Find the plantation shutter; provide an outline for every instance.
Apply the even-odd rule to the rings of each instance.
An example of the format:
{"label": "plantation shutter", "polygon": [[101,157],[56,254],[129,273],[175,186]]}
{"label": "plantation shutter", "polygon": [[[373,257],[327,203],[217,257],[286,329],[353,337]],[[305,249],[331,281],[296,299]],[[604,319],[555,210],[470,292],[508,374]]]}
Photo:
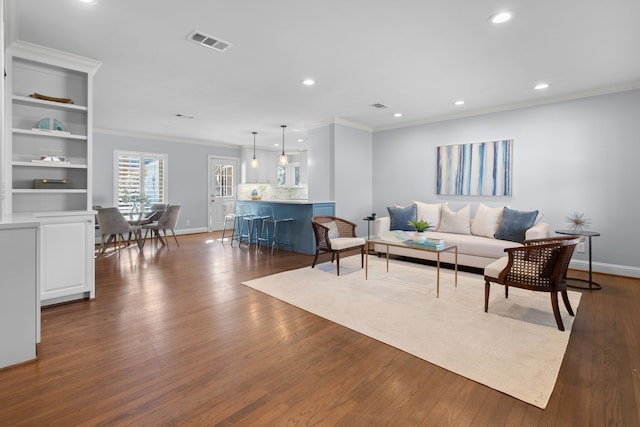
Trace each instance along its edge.
{"label": "plantation shutter", "polygon": [[124,152],[116,151],[117,181],[115,191],[117,197],[116,204],[123,213],[133,212],[156,203],[166,203],[166,156],[153,154]]}

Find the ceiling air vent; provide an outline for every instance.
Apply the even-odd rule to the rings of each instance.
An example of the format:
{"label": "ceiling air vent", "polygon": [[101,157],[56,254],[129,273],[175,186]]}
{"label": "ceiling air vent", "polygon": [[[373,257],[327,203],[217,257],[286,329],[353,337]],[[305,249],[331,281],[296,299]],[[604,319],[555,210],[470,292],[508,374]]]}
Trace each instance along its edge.
{"label": "ceiling air vent", "polygon": [[378,109],[383,109],[390,108],[386,105],[381,103],[375,103],[371,105],[371,106]]}
{"label": "ceiling air vent", "polygon": [[198,31],[193,31],[188,37],[188,39],[196,43],[209,48],[222,52],[226,51],[232,44],[228,42],[222,40],[218,38],[213,37]]}

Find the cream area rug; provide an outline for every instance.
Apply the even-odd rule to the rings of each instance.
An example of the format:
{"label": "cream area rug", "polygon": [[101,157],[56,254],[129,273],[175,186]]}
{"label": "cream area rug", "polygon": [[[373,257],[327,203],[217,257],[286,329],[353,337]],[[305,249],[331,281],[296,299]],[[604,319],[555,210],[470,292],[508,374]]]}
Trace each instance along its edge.
{"label": "cream area rug", "polygon": [[[560,301],[565,332],[558,331],[551,306],[549,294],[509,288],[509,299],[504,299],[504,287],[492,284],[488,313],[484,313],[484,281],[481,275],[458,272],[458,286],[454,287],[454,270],[441,269],[440,298],[436,298],[436,272],[435,267],[391,259],[388,274],[384,257],[369,256],[369,278],[365,281],[365,272],[360,267],[360,256],[353,256],[341,260],[341,275],[337,277],[335,264],[327,263],[273,275],[243,283],[252,288],[392,346],[439,366],[540,408],[545,408],[553,390],[569,338],[573,320]],[[569,297],[575,313],[580,300],[580,293],[569,291]]]}

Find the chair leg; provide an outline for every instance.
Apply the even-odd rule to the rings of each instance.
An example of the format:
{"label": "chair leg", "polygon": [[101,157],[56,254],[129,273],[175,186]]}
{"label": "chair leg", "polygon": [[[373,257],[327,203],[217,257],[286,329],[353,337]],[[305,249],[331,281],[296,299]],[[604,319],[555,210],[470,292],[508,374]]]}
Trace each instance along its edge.
{"label": "chair leg", "polygon": [[361,249],[361,268],[364,268],[364,255],[365,251],[364,250],[364,246],[362,246]]}
{"label": "chair leg", "polygon": [[561,293],[565,306],[568,312],[571,316],[574,316],[575,315],[570,303],[566,289],[564,290],[562,290]]}
{"label": "chair leg", "polygon": [[319,255],[319,251],[317,248],[316,251],[314,259],[312,264],[312,268],[314,268],[317,262],[317,260]]}
{"label": "chair leg", "polygon": [[178,246],[179,246],[179,242],[178,242],[177,238],[173,229],[171,229],[171,232],[175,241],[177,245]]}
{"label": "chair leg", "polygon": [[508,298],[508,287],[509,286],[505,285],[505,298]]}
{"label": "chair leg", "polygon": [[336,259],[337,273],[338,277],[340,274],[340,270],[339,272],[340,266],[340,255],[338,251],[336,254],[337,261]]}
{"label": "chair leg", "polygon": [[488,304],[490,292],[490,283],[487,279],[485,282],[485,290],[484,295],[485,293],[484,306],[484,311],[487,312],[488,312]]}
{"label": "chair leg", "polygon": [[561,331],[565,331],[561,316],[560,315],[558,301],[558,297],[557,292],[551,292],[551,301],[554,314],[558,328]]}

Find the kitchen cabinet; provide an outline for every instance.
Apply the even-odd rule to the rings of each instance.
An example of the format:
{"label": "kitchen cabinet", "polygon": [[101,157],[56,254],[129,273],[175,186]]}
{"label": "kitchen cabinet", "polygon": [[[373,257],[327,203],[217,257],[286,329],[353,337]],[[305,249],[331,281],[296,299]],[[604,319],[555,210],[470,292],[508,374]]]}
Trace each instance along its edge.
{"label": "kitchen cabinet", "polygon": [[41,274],[40,299],[42,306],[78,299],[95,297],[94,272],[94,215],[78,214],[56,215],[36,214],[36,218],[41,222],[40,268]]}
{"label": "kitchen cabinet", "polygon": [[243,166],[242,183],[252,183],[275,184],[277,180],[277,161],[278,153],[273,151],[265,150],[256,150],[255,154],[258,161],[258,168],[251,168],[251,161],[253,157],[253,149],[245,149],[243,157]]}

